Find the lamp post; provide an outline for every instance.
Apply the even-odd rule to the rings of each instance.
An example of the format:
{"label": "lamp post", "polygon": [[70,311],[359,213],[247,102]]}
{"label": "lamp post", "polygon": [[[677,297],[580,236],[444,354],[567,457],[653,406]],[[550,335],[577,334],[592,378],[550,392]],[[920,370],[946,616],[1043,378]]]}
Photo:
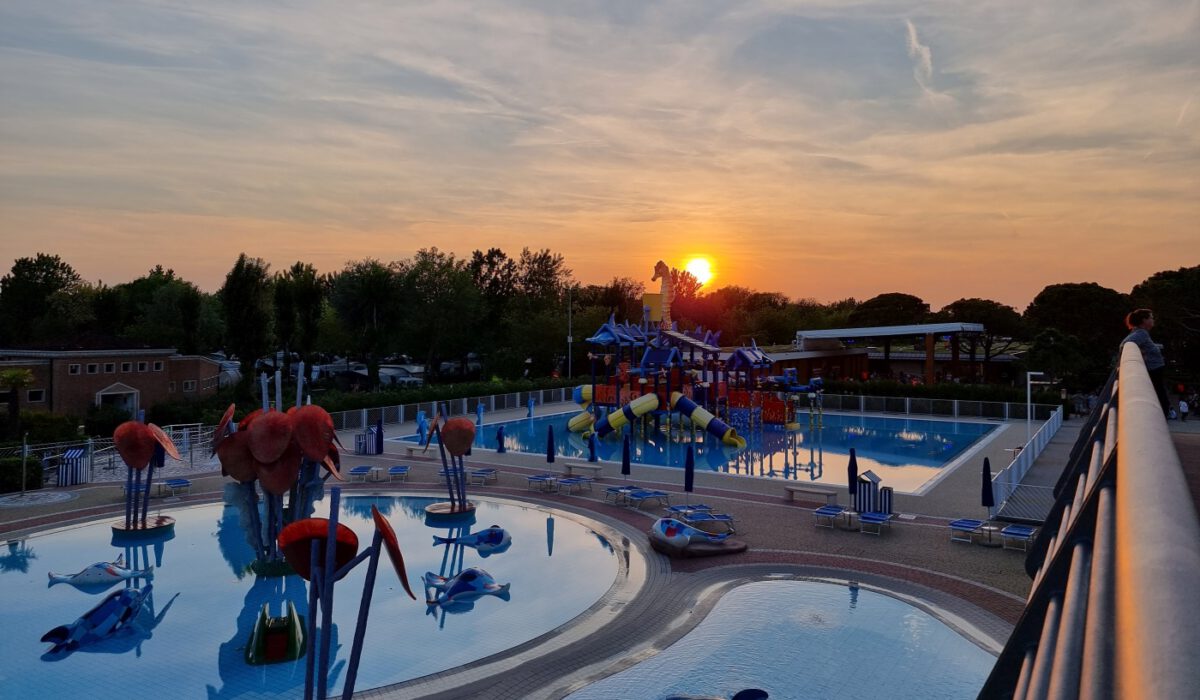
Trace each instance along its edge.
{"label": "lamp post", "polygon": [[568,320],[568,327],[567,344],[568,348],[567,361],[567,377],[573,377],[572,355],[573,339],[572,314],[573,306],[572,295],[573,285],[569,285],[567,289],[568,306],[567,310]]}
{"label": "lamp post", "polygon": [[1026,446],[1030,442],[1031,438],[1032,406],[1031,394],[1031,390],[1033,383],[1033,377],[1036,376],[1040,377],[1044,375],[1044,372],[1038,371],[1027,371],[1026,375],[1027,393],[1027,414],[1026,418],[1027,428],[1027,433]]}

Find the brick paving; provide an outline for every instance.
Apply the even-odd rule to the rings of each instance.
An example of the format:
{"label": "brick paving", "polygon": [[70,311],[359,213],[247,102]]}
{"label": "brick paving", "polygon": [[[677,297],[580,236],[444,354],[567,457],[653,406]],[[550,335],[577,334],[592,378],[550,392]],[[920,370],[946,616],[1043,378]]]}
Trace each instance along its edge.
{"label": "brick paving", "polygon": [[[537,456],[480,452],[468,458],[468,467],[492,466],[500,470],[497,483],[471,487],[472,493],[545,504],[598,519],[628,539],[635,568],[645,569],[642,587],[617,587],[576,621],[528,644],[440,674],[358,694],[367,698],[557,698],[670,645],[697,624],[725,591],[740,583],[774,575],[856,581],[916,601],[952,625],[970,631],[979,644],[994,651],[1004,641],[1021,612],[1029,587],[1020,552],[949,542],[946,518],[922,515],[897,522],[877,538],[844,529],[814,528],[812,510],[824,503],[785,501],[781,484],[708,473],[688,500],[701,501],[737,516],[738,538],[750,545],[745,554],[673,561],[648,549],[645,532],[662,510],[650,505],[640,510],[603,502],[603,487],[571,495],[545,494],[527,489],[526,477],[549,466]],[[77,498],[64,503],[0,510],[0,537],[13,538],[44,529],[124,513],[120,486],[114,483],[71,487]],[[353,492],[442,492],[433,455],[406,455],[405,445],[389,442],[382,457],[346,456],[343,466],[409,464],[412,469],[408,482],[355,482],[343,486]],[[191,495],[151,499],[151,510],[219,500],[226,480],[216,473],[188,475],[194,483]],[[634,483],[671,492],[679,503],[683,498],[677,475],[667,470],[635,468]],[[602,484],[625,483],[617,465],[605,464]],[[977,477],[962,480],[977,496]],[[946,488],[963,488],[947,478]],[[937,498],[951,503],[950,495],[942,493]]]}

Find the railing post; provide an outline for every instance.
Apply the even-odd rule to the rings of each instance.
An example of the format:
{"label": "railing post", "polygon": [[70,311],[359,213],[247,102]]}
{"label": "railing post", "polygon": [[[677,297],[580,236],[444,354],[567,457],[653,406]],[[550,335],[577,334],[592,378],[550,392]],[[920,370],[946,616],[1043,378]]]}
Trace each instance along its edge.
{"label": "railing post", "polygon": [[955,399],[952,401],[953,405],[952,413],[954,418],[958,418],[959,414],[959,400]]}

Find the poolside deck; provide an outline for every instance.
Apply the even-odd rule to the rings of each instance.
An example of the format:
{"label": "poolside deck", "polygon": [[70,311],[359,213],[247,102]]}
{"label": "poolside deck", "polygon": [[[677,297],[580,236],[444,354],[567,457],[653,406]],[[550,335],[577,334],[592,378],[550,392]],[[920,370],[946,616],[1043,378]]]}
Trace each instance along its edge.
{"label": "poolside deck", "polygon": [[[739,535],[750,547],[744,554],[706,559],[670,560],[648,549],[644,533],[661,511],[655,508],[634,509],[605,502],[602,488],[570,494],[546,494],[526,489],[527,475],[547,469],[543,456],[477,450],[466,462],[472,467],[496,467],[497,482],[471,488],[471,493],[549,504],[602,520],[621,531],[647,563],[648,581],[636,598],[613,605],[601,627],[595,619],[578,623],[589,629],[559,630],[548,639],[442,674],[357,694],[369,698],[431,697],[556,698],[611,672],[622,660],[666,646],[692,628],[726,589],[770,574],[854,580],[922,600],[983,635],[1003,642],[1022,609],[1029,586],[1020,552],[949,542],[947,524],[951,518],[985,516],[978,504],[979,463],[986,454],[994,465],[1007,464],[1005,430],[1023,431],[1023,424],[1000,425],[1001,430],[960,468],[942,478],[922,496],[896,494],[896,510],[904,515],[884,537],[865,537],[853,531],[813,527],[812,511],[825,502],[788,501],[782,481],[705,472],[697,473],[694,498],[737,515]],[[72,500],[17,508],[0,508],[0,533],[9,539],[50,526],[117,513],[124,507],[119,483],[71,486]],[[438,493],[444,490],[435,453],[406,457],[403,444],[387,442],[384,455],[354,458],[355,463],[383,466],[410,464],[409,482],[345,484],[347,490],[370,492]],[[191,471],[192,494],[151,501],[162,506],[219,500],[224,480],[216,471],[201,475]],[[682,471],[633,466],[632,482],[678,494],[682,492]],[[618,463],[602,463],[604,481],[621,482]],[[521,410],[489,416],[490,421],[524,417]],[[391,434],[412,434],[413,427],[388,428]],[[540,412],[559,412],[569,406],[538,407]],[[342,435],[343,444],[353,444],[352,435]]]}

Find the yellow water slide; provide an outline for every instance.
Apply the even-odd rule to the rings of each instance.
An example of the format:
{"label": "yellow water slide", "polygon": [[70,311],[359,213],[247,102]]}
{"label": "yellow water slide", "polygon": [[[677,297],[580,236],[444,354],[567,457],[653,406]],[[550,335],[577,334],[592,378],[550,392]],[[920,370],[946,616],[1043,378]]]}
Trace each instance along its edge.
{"label": "yellow water slide", "polygon": [[574,390],[573,395],[575,402],[579,403],[584,410],[569,420],[567,426],[569,431],[574,432],[584,432],[590,430],[595,421],[595,417],[588,409],[592,399],[592,385],[577,386]]}

